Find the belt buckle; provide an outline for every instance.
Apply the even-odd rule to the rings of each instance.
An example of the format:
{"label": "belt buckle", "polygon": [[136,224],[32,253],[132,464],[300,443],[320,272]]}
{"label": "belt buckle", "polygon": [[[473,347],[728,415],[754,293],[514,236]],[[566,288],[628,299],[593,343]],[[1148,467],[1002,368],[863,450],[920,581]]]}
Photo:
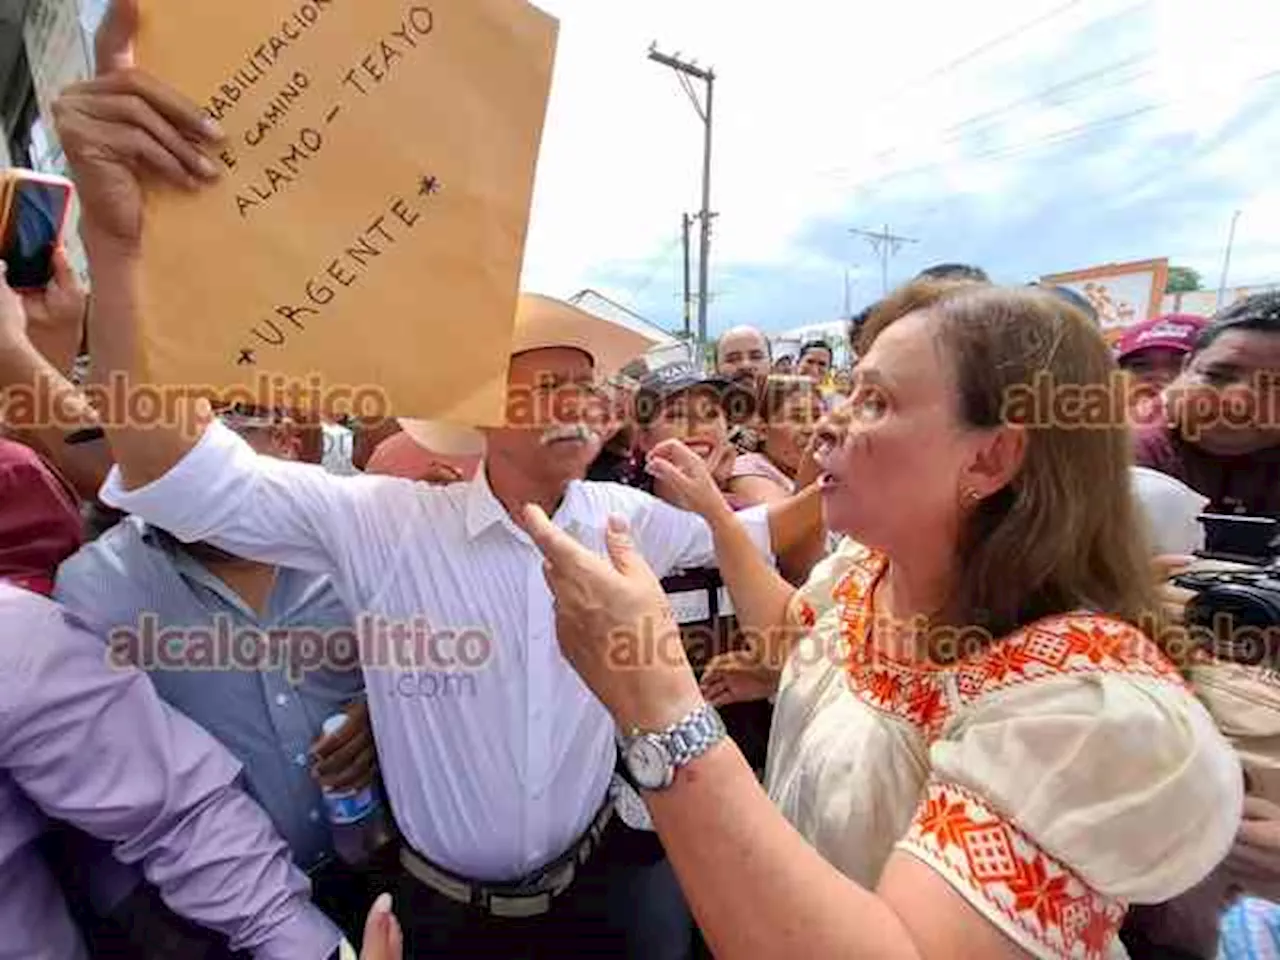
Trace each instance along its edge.
{"label": "belt buckle", "polygon": [[545,914],[551,910],[553,893],[544,893],[518,897],[511,897],[498,894],[486,893],[486,909],[492,916],[513,919],[531,918]]}
{"label": "belt buckle", "polygon": [[513,895],[495,892],[491,889],[481,888],[481,903],[491,915],[507,918],[525,918],[543,915],[550,911],[555,898],[565,892],[572,884],[576,876],[576,863],[570,862],[541,878],[542,892],[523,895]]}
{"label": "belt buckle", "polygon": [[612,804],[606,804],[596,816],[575,850],[565,856],[565,862],[542,873],[536,885],[542,888],[539,893],[519,894],[500,892],[481,883],[472,883],[445,873],[407,847],[402,850],[401,861],[415,864],[419,880],[453,900],[479,908],[496,917],[520,919],[544,915],[551,910],[554,898],[565,892],[574,882],[578,870],[594,853],[613,814]]}

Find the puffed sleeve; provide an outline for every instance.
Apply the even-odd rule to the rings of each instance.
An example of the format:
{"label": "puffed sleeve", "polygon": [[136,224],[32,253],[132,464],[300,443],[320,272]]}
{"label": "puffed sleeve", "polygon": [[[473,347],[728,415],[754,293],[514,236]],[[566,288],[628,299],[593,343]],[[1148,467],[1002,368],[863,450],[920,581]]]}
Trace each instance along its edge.
{"label": "puffed sleeve", "polygon": [[1226,856],[1241,818],[1244,780],[1238,760],[1208,714],[1175,672],[1150,669],[1151,662],[1126,664],[1084,659],[1061,670],[1024,670],[1009,680],[990,683],[1005,667],[985,667],[987,690],[958,711],[931,749],[931,777],[910,830],[897,847],[927,864],[1009,937],[1037,958],[1103,958],[1110,956],[1128,905],[1164,902],[1192,888]]}
{"label": "puffed sleeve", "polygon": [[[792,597],[788,611],[789,620],[811,628],[821,619],[837,608],[840,599],[838,595],[842,589],[866,587],[862,580],[872,581],[879,564],[879,558],[866,547],[848,538],[843,538],[835,550],[814,566],[807,581]],[[851,584],[851,579],[859,582]]]}

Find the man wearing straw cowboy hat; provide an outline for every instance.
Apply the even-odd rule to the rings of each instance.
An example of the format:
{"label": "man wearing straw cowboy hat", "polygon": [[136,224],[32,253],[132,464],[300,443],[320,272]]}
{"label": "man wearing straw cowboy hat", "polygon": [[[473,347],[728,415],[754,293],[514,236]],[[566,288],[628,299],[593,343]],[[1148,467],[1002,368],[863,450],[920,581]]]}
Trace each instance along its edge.
{"label": "man wearing straw cowboy hat", "polygon": [[[651,345],[645,337],[555,300],[527,295],[520,299],[508,379],[507,427],[474,432],[430,423],[410,426],[432,449],[460,452],[483,439],[484,467],[471,483],[435,488],[392,478],[331,476],[316,467],[262,458],[218,422],[201,423],[196,436],[117,430],[109,435],[119,464],[103,491],[104,500],[188,541],[206,541],[246,558],[332,573],[360,626],[368,698],[386,789],[403,839],[398,904],[411,956],[460,955],[543,956],[589,953],[644,957],[682,957],[690,945],[691,922],[674,876],[656,844],[619,823],[608,798],[616,761],[615,730],[604,710],[561,657],[540,553],[513,517],[528,503],[538,504],[585,544],[603,552],[609,516],[626,516],[645,558],[661,572],[713,563],[712,536],[702,520],[628,487],[579,481],[600,446],[590,419],[598,382]],[[816,497],[742,515],[761,551],[783,550],[821,524]],[[129,312],[100,310],[97,320],[117,332],[137,323]],[[102,275],[94,282],[113,304],[110,286],[129,282],[127,275]],[[130,356],[109,357],[111,367],[129,369]]]}
{"label": "man wearing straw cowboy hat", "polygon": [[[669,865],[618,823],[607,797],[617,760],[613,722],[561,655],[540,551],[512,517],[534,503],[590,548],[603,552],[609,516],[624,516],[645,559],[659,572],[713,561],[712,535],[702,520],[626,487],[578,481],[598,446],[589,420],[595,384],[650,346],[647,339],[556,300],[522,297],[510,350],[506,427],[484,430],[485,466],[471,483],[439,488],[388,477],[337,477],[314,465],[268,459],[197,407],[182,427],[138,428],[120,410],[104,412],[116,464],[101,498],[186,542],[205,542],[246,559],[331,574],[362,635],[366,692],[383,779],[403,844],[398,899],[410,956],[684,956],[690,945],[690,919]],[[58,131],[79,191],[96,306],[91,319],[96,366],[139,383],[140,294],[138,265],[144,243],[143,184],[157,180],[192,189],[215,141],[196,106],[131,65],[131,4],[114,3],[98,39],[98,76],[60,97]],[[821,526],[819,498],[810,496],[742,516],[760,550],[784,550]]]}

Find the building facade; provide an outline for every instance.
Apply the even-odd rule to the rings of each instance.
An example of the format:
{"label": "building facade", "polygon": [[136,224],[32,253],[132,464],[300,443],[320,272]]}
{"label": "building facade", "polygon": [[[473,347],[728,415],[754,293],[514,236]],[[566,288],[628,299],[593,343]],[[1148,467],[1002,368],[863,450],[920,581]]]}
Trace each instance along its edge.
{"label": "building facade", "polygon": [[[0,140],[0,166],[26,167],[45,173],[67,176],[67,163],[53,127],[51,105],[61,90],[92,75],[93,34],[106,8],[107,0],[0,0],[0,78],[4,93],[0,101],[0,122],[4,135]],[[78,234],[78,210],[73,206],[64,242],[74,266],[84,275],[85,261]]]}

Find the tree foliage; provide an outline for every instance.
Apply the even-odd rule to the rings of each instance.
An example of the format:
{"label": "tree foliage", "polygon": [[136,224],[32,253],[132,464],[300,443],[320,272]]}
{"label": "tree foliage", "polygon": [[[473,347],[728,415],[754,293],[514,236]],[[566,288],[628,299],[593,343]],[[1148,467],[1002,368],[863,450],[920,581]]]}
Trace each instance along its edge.
{"label": "tree foliage", "polygon": [[1191,268],[1175,266],[1169,268],[1166,293],[1171,294],[1195,292],[1202,289],[1202,279],[1198,272]]}

